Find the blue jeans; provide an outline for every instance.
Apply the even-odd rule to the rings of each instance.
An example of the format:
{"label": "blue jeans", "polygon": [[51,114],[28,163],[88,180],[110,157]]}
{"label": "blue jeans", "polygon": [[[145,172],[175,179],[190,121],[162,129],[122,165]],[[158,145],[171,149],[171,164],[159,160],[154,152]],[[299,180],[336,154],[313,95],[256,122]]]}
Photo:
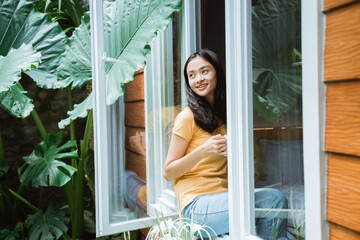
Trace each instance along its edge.
{"label": "blue jeans", "polygon": [[[185,218],[191,219],[198,224],[209,226],[214,230],[217,235],[225,234],[229,232],[229,221],[228,198],[228,192],[222,192],[224,193],[202,195],[198,197],[192,202],[184,208],[183,213]],[[287,229],[286,231],[287,222],[287,218],[278,218],[279,212],[270,212],[270,211],[263,214],[264,218],[256,218],[256,225],[257,235],[265,240],[270,239],[286,239]],[[287,208],[287,201],[284,195],[278,190],[267,188],[255,189],[255,208],[279,209],[283,209]]]}

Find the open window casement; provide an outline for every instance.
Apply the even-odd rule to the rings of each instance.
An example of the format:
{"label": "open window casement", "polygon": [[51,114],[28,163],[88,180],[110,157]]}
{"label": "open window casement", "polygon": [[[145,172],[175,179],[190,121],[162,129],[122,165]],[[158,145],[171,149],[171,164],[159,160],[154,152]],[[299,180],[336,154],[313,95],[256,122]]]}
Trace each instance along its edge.
{"label": "open window casement", "polygon": [[[146,169],[147,209],[140,213],[140,209],[130,209],[125,199],[127,184],[125,138],[125,107],[124,98],[120,97],[115,103],[109,106],[106,105],[106,79],[105,68],[107,64],[123,64],[108,56],[112,56],[112,52],[106,52],[104,46],[103,1],[91,1],[92,63],[93,70],[94,118],[95,179],[96,191],[96,236],[102,236],[149,227],[155,224],[154,218],[162,216],[178,217],[179,212],[175,195],[173,191],[173,182],[166,181],[163,176],[163,169],[171,134],[174,119],[181,110],[184,100],[184,96],[181,73],[182,57],[185,48],[181,47],[182,42],[181,31],[181,20],[188,17],[181,17],[182,13],[174,12],[173,21],[163,33],[159,33],[157,38],[151,45],[151,53],[147,60],[147,65],[144,70],[145,133],[142,139],[146,149]],[[184,7],[188,8],[188,1],[184,1]]]}
{"label": "open window casement", "polygon": [[[321,100],[323,90],[320,83],[321,69],[321,41],[323,32],[321,14],[321,1],[304,0],[284,1],[237,1],[225,0],[226,34],[227,115],[228,145],[229,203],[230,239],[260,239],[256,233],[255,222],[266,212],[275,210],[255,207],[256,189],[269,188],[277,189],[285,195],[288,205],[279,211],[278,217],[287,219],[287,234],[306,239],[326,239],[325,229],[323,188],[324,184],[324,161],[321,149],[323,132],[321,126],[322,121]],[[292,96],[286,96],[289,103],[293,96],[298,96],[291,108],[282,111],[281,117],[266,115],[259,106],[258,99],[268,97],[265,93],[277,93],[276,87],[269,87],[269,81],[280,80],[288,81],[297,78],[297,86]],[[279,94],[286,92],[286,82],[276,82],[283,87]],[[269,108],[276,107],[276,100],[284,97],[279,95]],[[272,79],[269,73],[277,75],[278,79]],[[290,48],[290,56],[286,56]],[[299,50],[298,56],[294,49]],[[287,4],[293,4],[288,9]],[[290,10],[297,6],[292,13]],[[269,88],[268,92],[262,90]]]}
{"label": "open window casement", "polygon": [[[302,125],[290,129],[288,124],[277,128],[273,126],[262,126],[253,119],[253,90],[252,79],[254,75],[253,52],[252,4],[262,1],[239,1],[227,0],[215,2],[184,0],[181,16],[177,18],[178,24],[170,24],[167,30],[159,36],[151,46],[152,51],[147,61],[147,66],[144,71],[145,97],[146,178],[147,190],[147,211],[145,216],[139,218],[136,211],[131,211],[124,200],[126,191],[124,137],[124,101],[120,98],[114,105],[106,106],[105,99],[105,64],[112,61],[105,52],[102,21],[102,1],[91,1],[92,6],[91,19],[93,68],[94,118],[96,201],[96,225],[97,237],[147,227],[154,224],[152,218],[163,215],[176,216],[178,212],[176,197],[173,191],[173,183],[163,179],[163,170],[173,122],[177,114],[186,105],[182,70],[187,57],[199,48],[213,45],[226,62],[227,90],[227,105],[229,206],[230,239],[257,239],[255,226],[256,218],[261,216],[266,209],[255,208],[255,187],[269,187],[284,190],[283,181],[297,175],[296,181],[300,181],[302,185],[290,185],[291,197],[297,188],[303,195],[298,195],[304,207],[298,207],[294,205],[283,210],[280,217],[299,216],[301,221],[305,220],[305,238],[310,239],[325,239],[325,230],[323,188],[323,171],[321,149],[322,136],[320,99],[322,92],[318,81],[321,67],[321,41],[322,37],[320,3],[312,0],[301,0],[301,32],[302,94],[306,95],[299,110],[302,114]],[[268,168],[268,179],[265,175],[256,179],[258,167],[254,162],[259,152],[267,156],[273,156],[272,160],[264,161],[264,166],[283,166],[288,163],[279,152],[292,154],[280,149],[294,149],[301,152],[292,169],[299,168],[303,169],[303,174],[289,174]],[[210,4],[224,4],[224,37],[211,23]],[[262,150],[256,144],[260,132],[273,131],[275,129],[282,131],[302,129],[302,139],[297,135],[286,135],[290,138],[277,140],[262,137],[258,142]],[[223,52],[220,42],[220,37],[226,39]],[[295,61],[293,67],[300,66]],[[264,180],[275,179],[272,182]]]}

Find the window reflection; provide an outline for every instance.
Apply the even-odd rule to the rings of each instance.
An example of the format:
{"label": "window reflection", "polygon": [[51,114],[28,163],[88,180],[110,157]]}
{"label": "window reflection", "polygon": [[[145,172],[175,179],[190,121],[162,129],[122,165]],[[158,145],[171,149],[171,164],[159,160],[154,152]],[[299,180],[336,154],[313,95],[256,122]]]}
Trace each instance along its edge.
{"label": "window reflection", "polygon": [[[282,1],[268,0],[253,1],[252,14],[253,93],[253,102],[254,114],[253,118],[254,134],[254,159],[255,185],[256,189],[267,188],[276,189],[283,193],[287,200],[287,209],[282,210],[281,218],[287,218],[287,238],[292,239],[304,239],[305,234],[304,223],[304,178],[302,132],[302,95],[301,60],[301,0]],[[261,217],[262,210],[256,208],[256,215]]]}

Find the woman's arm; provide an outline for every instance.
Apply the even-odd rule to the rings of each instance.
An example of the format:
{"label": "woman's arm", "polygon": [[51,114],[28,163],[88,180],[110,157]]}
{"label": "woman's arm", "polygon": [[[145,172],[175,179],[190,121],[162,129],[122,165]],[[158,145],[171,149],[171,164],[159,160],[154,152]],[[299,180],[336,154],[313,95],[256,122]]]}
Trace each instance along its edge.
{"label": "woman's arm", "polygon": [[220,135],[221,134],[212,137],[203,144],[190,153],[185,155],[186,150],[188,146],[189,142],[179,136],[172,134],[172,136],[166,161],[164,169],[164,177],[169,181],[178,178],[182,176],[192,168],[202,159],[205,157],[215,155],[226,156],[226,141],[224,137]]}

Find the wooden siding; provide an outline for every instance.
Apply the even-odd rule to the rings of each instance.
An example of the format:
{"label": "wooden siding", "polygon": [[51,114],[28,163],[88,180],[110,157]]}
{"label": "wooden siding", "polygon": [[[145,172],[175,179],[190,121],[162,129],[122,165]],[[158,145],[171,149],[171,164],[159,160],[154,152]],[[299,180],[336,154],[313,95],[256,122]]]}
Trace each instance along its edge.
{"label": "wooden siding", "polygon": [[135,79],[132,82],[125,84],[125,93],[126,93],[124,97],[126,99],[123,101],[127,102],[130,102],[135,101],[144,100],[144,74],[142,73],[140,73],[135,75]]}
{"label": "wooden siding", "polygon": [[325,147],[327,151],[355,155],[360,157],[360,81],[346,81],[327,84],[326,103],[326,130]]}
{"label": "wooden siding", "polygon": [[126,103],[125,106],[125,125],[128,127],[140,127],[145,128],[145,110],[144,101],[139,101],[137,102]]}
{"label": "wooden siding", "polygon": [[[145,119],[144,96],[144,78],[143,69],[135,73],[135,78],[132,82],[125,84],[125,93],[124,97],[125,107],[125,137],[126,159],[126,169],[134,172],[142,179],[146,182],[146,156],[139,151],[139,146],[135,146],[129,142],[131,136],[134,136],[138,133],[145,133]],[[140,145],[142,140],[139,140]]]}
{"label": "wooden siding", "polygon": [[326,34],[325,57],[324,61],[325,67],[325,81],[334,81],[360,78],[360,23],[360,2],[355,4],[329,12],[326,16]]}
{"label": "wooden siding", "polygon": [[340,7],[347,4],[359,1],[360,0],[324,0],[323,5],[323,10],[326,11],[339,7]]}
{"label": "wooden siding", "polygon": [[138,154],[128,150],[126,150],[126,169],[135,172],[142,180],[146,181],[146,157],[143,155]]}
{"label": "wooden siding", "polygon": [[359,178],[360,168],[360,46],[360,0],[324,0],[324,9],[326,12],[326,25],[324,59],[324,78],[326,85],[326,106],[325,149],[328,153],[327,198],[327,219],[330,223],[330,239],[360,239],[360,182]]}
{"label": "wooden siding", "polygon": [[359,176],[360,170],[360,158],[356,157],[337,154],[328,154],[328,179],[327,192],[328,190],[327,199],[327,217],[329,221],[356,231],[360,231],[360,180]]}
{"label": "wooden siding", "polygon": [[340,226],[336,224],[332,224],[331,222],[330,227],[330,240],[360,240],[360,233],[356,232]]}

